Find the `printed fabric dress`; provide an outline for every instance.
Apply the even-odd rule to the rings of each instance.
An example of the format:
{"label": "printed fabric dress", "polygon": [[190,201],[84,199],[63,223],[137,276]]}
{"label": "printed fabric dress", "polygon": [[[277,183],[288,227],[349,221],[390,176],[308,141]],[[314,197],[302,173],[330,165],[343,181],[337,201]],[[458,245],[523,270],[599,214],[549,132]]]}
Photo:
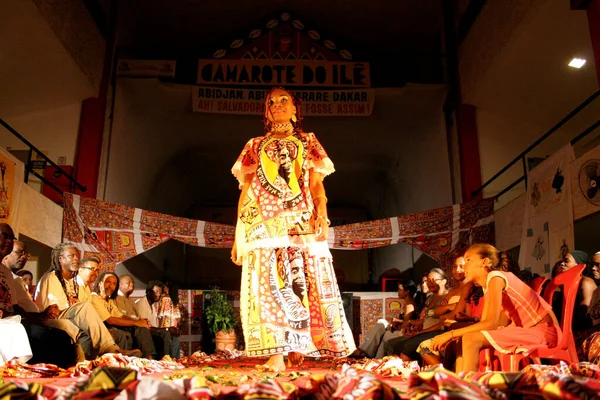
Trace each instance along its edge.
{"label": "printed fabric dress", "polygon": [[313,169],[325,176],[335,171],[333,164],[313,133],[296,132],[285,138],[265,136],[252,139],[247,143],[231,171],[243,187],[245,181],[251,182],[247,194],[242,200],[236,228],[236,243],[238,254],[242,259],[242,275],[240,309],[247,356],[262,356],[294,351],[310,356],[346,356],[355,349],[352,333],[347,323],[333,267],[331,254],[326,241],[315,241],[316,212],[309,188],[309,171]]}

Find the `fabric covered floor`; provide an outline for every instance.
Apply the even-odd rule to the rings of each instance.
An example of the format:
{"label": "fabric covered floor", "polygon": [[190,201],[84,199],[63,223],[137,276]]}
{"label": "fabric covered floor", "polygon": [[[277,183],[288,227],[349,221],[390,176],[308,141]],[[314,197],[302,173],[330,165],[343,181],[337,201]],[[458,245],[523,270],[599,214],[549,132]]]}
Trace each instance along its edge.
{"label": "fabric covered floor", "polygon": [[0,388],[0,399],[14,398],[75,399],[99,398],[106,399],[148,399],[152,398],[187,399],[299,399],[303,398],[384,399],[410,398],[423,399],[502,399],[527,397],[537,399],[585,399],[600,398],[600,366],[588,363],[553,366],[529,366],[519,373],[470,373],[462,378],[439,367],[429,371],[416,372],[416,364],[405,365],[399,358],[391,357],[381,360],[306,360],[300,368],[290,368],[284,373],[259,372],[255,367],[259,360],[245,357],[238,353],[222,352],[212,356],[197,353],[178,362],[170,360],[152,361],[118,355],[105,355],[92,362],[84,362],[68,370],[46,365],[24,366],[14,364],[0,368],[4,380]]}

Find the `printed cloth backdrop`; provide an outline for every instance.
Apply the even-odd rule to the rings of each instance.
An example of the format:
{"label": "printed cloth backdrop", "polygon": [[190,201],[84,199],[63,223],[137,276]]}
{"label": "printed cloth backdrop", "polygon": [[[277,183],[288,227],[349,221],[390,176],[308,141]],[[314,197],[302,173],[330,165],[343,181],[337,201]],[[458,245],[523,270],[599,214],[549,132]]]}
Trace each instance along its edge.
{"label": "printed cloth backdrop", "polygon": [[10,224],[13,228],[17,225],[16,217],[18,214],[18,208],[20,204],[19,198],[24,179],[24,165],[5,149],[0,148],[0,222]]}
{"label": "printed cloth backdrop", "polygon": [[[64,197],[63,242],[73,242],[85,257],[93,255],[101,259],[106,270],[113,270],[118,262],[122,262],[171,239],[199,247],[225,248],[233,246],[234,226],[172,216],[66,193]],[[445,207],[398,217],[340,226],[332,228],[328,239],[330,248],[356,250],[380,247],[405,242],[425,253],[445,267],[468,246],[473,243],[494,243],[494,231],[493,198],[481,201]]]}
{"label": "printed cloth backdrop", "polygon": [[522,231],[521,247],[519,263],[523,268],[542,275],[549,275],[553,266],[557,261],[561,260],[569,249],[573,250],[574,237],[571,184],[570,175],[570,164],[574,159],[573,147],[568,144],[545,160],[527,174],[528,181],[524,223]]}

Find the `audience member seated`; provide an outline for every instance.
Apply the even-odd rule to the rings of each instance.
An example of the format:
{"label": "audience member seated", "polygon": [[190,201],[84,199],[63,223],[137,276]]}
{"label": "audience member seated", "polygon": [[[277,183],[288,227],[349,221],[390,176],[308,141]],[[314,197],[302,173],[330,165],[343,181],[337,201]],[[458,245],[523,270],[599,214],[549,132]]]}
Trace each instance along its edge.
{"label": "audience member seated", "polygon": [[149,320],[152,326],[158,328],[158,316],[156,312],[157,308],[152,306],[161,298],[162,294],[162,288],[163,284],[159,281],[150,281],[147,286],[146,291],[146,296],[136,300],[135,304],[136,310],[140,318],[145,318]]}
{"label": "audience member seated", "polygon": [[563,260],[558,260],[554,265],[551,271],[551,279],[553,279],[559,274],[562,272],[563,272]]}
{"label": "audience member seated", "polygon": [[18,276],[22,279],[25,284],[26,289],[32,299],[33,299],[34,289],[33,278],[33,274],[32,272],[28,270],[23,269],[19,271],[15,274]]}
{"label": "audience member seated", "polygon": [[[458,257],[455,261],[452,268],[452,276],[456,284],[445,296],[446,299],[443,304],[438,304],[433,311],[434,315],[438,317],[438,322],[434,325],[422,330],[412,337],[404,341],[398,342],[395,351],[404,361],[420,360],[421,356],[418,351],[420,344],[440,333],[445,326],[444,321],[447,314],[453,312],[462,297],[466,297],[466,289],[465,288],[468,284],[464,272],[464,257]],[[411,332],[409,334],[404,336],[411,336]]]}
{"label": "audience member seated", "polygon": [[[597,351],[600,349],[600,286],[594,290],[586,318],[590,326],[584,330],[575,332],[574,336],[576,347],[578,351],[579,361],[586,361],[596,363],[600,362],[600,352]],[[600,275],[598,271],[599,267],[597,262],[600,257],[600,254],[596,253],[593,258],[592,263],[592,279],[596,280],[597,276]]]}
{"label": "audience member seated", "polygon": [[79,301],[83,302],[86,301],[92,302],[92,293],[91,289],[98,278],[100,270],[100,260],[95,257],[88,257],[81,260],[77,274],[76,281],[79,286]]}
{"label": "audience member seated", "polygon": [[[592,295],[597,287],[593,279],[587,276],[583,276],[580,283],[575,303],[575,308],[573,318],[573,323],[572,327],[574,332],[586,330],[590,328],[592,324],[588,314],[588,309],[592,301]],[[561,273],[577,265],[582,264],[588,265],[589,259],[587,253],[578,250],[568,251],[557,273]],[[562,304],[562,296],[557,294],[553,300],[553,306],[556,311],[558,316],[562,316],[562,307],[558,305]]]}
{"label": "audience member seated", "polygon": [[598,253],[595,253],[592,259],[591,268],[591,272],[590,276],[594,281],[597,286],[600,286],[600,252],[596,252]]}
{"label": "audience member seated", "polygon": [[398,297],[403,305],[403,307],[398,319],[394,318],[391,323],[384,319],[380,319],[368,332],[362,342],[353,353],[348,356],[352,358],[382,358],[384,355],[384,346],[387,341],[395,337],[402,336],[405,328],[409,326],[410,321],[415,311],[415,303],[413,298],[417,292],[417,288],[413,281],[402,281],[398,283]]}
{"label": "audience member seated", "polygon": [[497,270],[513,273],[516,277],[519,277],[521,273],[521,269],[517,261],[513,259],[509,253],[505,251],[501,251],[499,254],[500,259],[499,264]]}
{"label": "audience member seated", "polygon": [[117,289],[119,286],[119,278],[115,273],[107,271],[102,273],[96,281],[92,295],[92,303],[98,314],[104,322],[106,326],[117,331],[117,333],[124,332],[129,332],[134,339],[134,346],[140,348],[142,357],[152,359],[155,354],[155,348],[149,330],[150,324],[147,319],[133,319],[121,313],[114,301],[117,296]]}
{"label": "audience member seated", "polygon": [[458,257],[455,261],[452,267],[451,273],[455,283],[453,287],[446,296],[447,300],[447,304],[436,307],[435,311],[435,315],[440,317],[453,311],[456,307],[461,297],[462,293],[465,289],[469,282],[466,280],[464,270],[464,257]]}
{"label": "audience member seated", "polygon": [[[11,295],[15,292],[15,285],[11,270],[0,264],[0,364],[2,366],[15,358],[24,363],[32,357],[32,352],[24,326],[22,325],[20,316],[10,316],[13,312],[14,307],[17,303],[15,298]],[[0,232],[3,241],[10,239],[7,232]]]}
{"label": "audience member seated", "polygon": [[39,309],[45,309],[51,305],[57,305],[59,310],[59,318],[47,321],[54,327],[62,329],[69,333],[74,340],[81,345],[87,359],[95,359],[98,354],[119,352],[128,355],[134,355],[138,352],[125,350],[116,345],[113,338],[96,311],[90,302],[79,300],[79,287],[76,278],[79,267],[79,250],[71,243],[60,243],[53,249],[50,270],[42,276],[36,288],[35,301]]}
{"label": "audience member seated", "polygon": [[[121,313],[133,319],[140,319],[140,316],[137,311],[135,303],[130,297],[135,289],[135,284],[132,276],[127,274],[119,277],[119,289],[118,294],[115,300],[115,303]],[[158,360],[160,359],[165,355],[171,354],[172,348],[172,344],[171,333],[165,329],[160,329],[155,326],[151,326],[150,331],[154,344]],[[150,319],[150,325],[152,325],[152,321]]]}
{"label": "audience member seated", "polygon": [[[92,289],[98,278],[100,270],[100,260],[95,257],[91,257],[81,260],[79,266],[76,281],[79,286],[79,298],[80,302],[91,302],[93,306]],[[115,342],[119,348],[129,350],[133,348],[133,340],[130,332],[107,326],[108,329]],[[95,308],[101,319],[103,314],[102,309]]]}
{"label": "audience member seated", "polygon": [[171,341],[171,347],[166,350],[166,354],[170,354],[172,347],[172,338],[169,331],[165,329],[161,329],[159,326],[158,313],[158,305],[156,304],[162,296],[162,290],[163,284],[159,281],[150,281],[147,286],[146,291],[146,296],[136,300],[135,306],[137,312],[140,317],[149,319],[153,331],[158,331],[169,332],[169,336]]}
{"label": "audience member seated", "polygon": [[11,270],[15,285],[15,294],[17,303],[25,312],[38,313],[39,310],[28,290],[27,286],[23,279],[18,274],[23,268],[29,257],[24,243],[20,241],[14,240],[12,251],[2,259],[2,264],[10,270]]}
{"label": "audience member seated", "polygon": [[[399,355],[406,361],[420,358],[416,351],[420,343],[438,334],[443,325],[435,311],[436,307],[448,305],[447,297],[448,291],[446,287],[447,281],[446,273],[439,268],[433,268],[428,275],[427,287],[432,294],[429,298],[424,308],[421,313],[420,319],[416,321],[410,321],[403,333],[404,336],[393,338],[384,343],[385,356],[394,354]],[[458,296],[455,301],[458,302]]]}
{"label": "audience member seated", "polygon": [[[54,364],[64,368],[72,367],[77,361],[84,361],[85,357],[81,349],[67,333],[61,330],[48,327],[48,321],[58,318],[59,311],[57,305],[50,305],[41,312],[26,291],[21,279],[12,272],[13,284],[8,287],[6,293],[11,296],[13,303],[11,313],[18,316],[26,332],[33,357],[29,358],[29,363],[37,363],[41,362]],[[3,261],[6,270],[14,271],[19,270],[29,256],[23,254],[26,250],[23,242],[15,241],[12,229],[8,224],[0,224],[0,256],[4,256]],[[10,315],[5,311],[5,316]],[[10,254],[5,254],[7,250]],[[52,346],[47,345],[52,342]]]}
{"label": "audience member seated", "polygon": [[[438,351],[455,337],[461,338],[460,352],[456,360],[456,372],[477,371],[479,363],[479,353],[482,348],[492,347],[503,354],[519,350],[528,352],[536,348],[556,346],[561,333],[557,320],[550,305],[530,287],[510,272],[498,271],[499,255],[496,248],[487,244],[477,244],[470,247],[465,254],[465,272],[468,280],[483,288],[485,295],[484,308],[481,321],[469,326],[443,333],[435,337],[431,345],[432,350]],[[513,323],[501,328],[503,311]]]}
{"label": "audience member seated", "polygon": [[[484,300],[483,297],[483,291],[481,287],[469,282],[464,285],[460,300],[453,311],[441,317],[445,324],[448,330],[458,329],[479,322],[482,316]],[[441,351],[435,351],[431,349],[432,338],[421,343],[417,351],[421,356],[425,365],[436,365],[442,363],[446,369],[453,369],[456,358],[458,340],[453,340]],[[503,326],[508,324],[508,319],[504,317]]]}
{"label": "audience member seated", "polygon": [[170,353],[171,357],[176,359],[180,359],[180,346],[179,323],[181,319],[181,315],[179,305],[178,291],[175,285],[171,283],[164,283],[162,294],[159,300],[153,306],[157,315],[159,328],[166,329],[170,332],[172,340],[172,345]]}
{"label": "audience member seated", "polygon": [[415,312],[418,316],[424,308],[427,302],[428,297],[433,294],[429,291],[428,285],[427,287],[428,274],[426,274],[421,277],[419,288],[420,289],[415,296]]}

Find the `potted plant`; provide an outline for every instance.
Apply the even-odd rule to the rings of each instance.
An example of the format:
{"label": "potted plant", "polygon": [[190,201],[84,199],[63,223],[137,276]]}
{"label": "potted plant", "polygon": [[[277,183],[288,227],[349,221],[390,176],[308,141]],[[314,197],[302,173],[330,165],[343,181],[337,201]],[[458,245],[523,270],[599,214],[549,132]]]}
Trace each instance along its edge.
{"label": "potted plant", "polygon": [[225,292],[220,291],[218,287],[212,287],[214,288],[205,294],[206,302],[204,311],[207,320],[209,331],[216,337],[216,350],[228,349],[232,350],[235,349],[236,337],[234,330],[237,322],[232,304],[227,300],[227,296]]}

